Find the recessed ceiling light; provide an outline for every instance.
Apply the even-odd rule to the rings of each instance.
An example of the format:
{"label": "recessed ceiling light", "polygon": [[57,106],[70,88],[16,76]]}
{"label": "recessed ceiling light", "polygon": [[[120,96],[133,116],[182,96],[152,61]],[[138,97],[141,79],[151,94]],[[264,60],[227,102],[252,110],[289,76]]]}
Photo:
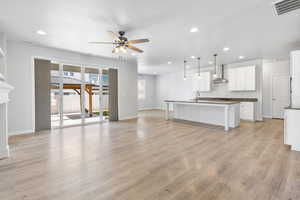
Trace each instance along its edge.
{"label": "recessed ceiling light", "polygon": [[45,31],[41,30],[37,30],[36,33],[40,35],[46,35],[47,33]]}
{"label": "recessed ceiling light", "polygon": [[198,32],[198,28],[196,27],[194,27],[190,29],[190,32],[193,33]]}
{"label": "recessed ceiling light", "polygon": [[223,51],[229,51],[231,49],[229,47],[225,47],[224,46]]}
{"label": "recessed ceiling light", "polygon": [[244,56],[239,56],[239,59],[244,59]]}
{"label": "recessed ceiling light", "polygon": [[169,64],[169,65],[173,63],[170,61],[168,61],[167,64]]}
{"label": "recessed ceiling light", "polygon": [[209,61],[208,64],[211,65],[214,63],[211,61]]}
{"label": "recessed ceiling light", "polygon": [[197,58],[195,56],[191,56],[192,60],[193,59]]}
{"label": "recessed ceiling light", "polygon": [[131,53],[132,57],[133,56],[137,55],[135,53]]}

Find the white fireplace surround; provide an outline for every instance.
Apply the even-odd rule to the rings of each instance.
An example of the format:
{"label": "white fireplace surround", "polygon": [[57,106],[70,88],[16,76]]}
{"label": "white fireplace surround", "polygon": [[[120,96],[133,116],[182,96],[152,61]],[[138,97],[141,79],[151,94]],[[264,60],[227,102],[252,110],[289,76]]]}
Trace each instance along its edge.
{"label": "white fireplace surround", "polygon": [[4,76],[0,73],[0,104],[7,103],[9,100],[8,94],[13,88],[13,87],[5,82]]}
{"label": "white fireplace surround", "polygon": [[13,89],[13,87],[5,82],[4,76],[1,73],[0,75],[0,159],[3,158],[8,157],[9,155],[8,137],[7,128],[7,106],[6,104],[9,100],[9,95],[8,97],[9,92]]}

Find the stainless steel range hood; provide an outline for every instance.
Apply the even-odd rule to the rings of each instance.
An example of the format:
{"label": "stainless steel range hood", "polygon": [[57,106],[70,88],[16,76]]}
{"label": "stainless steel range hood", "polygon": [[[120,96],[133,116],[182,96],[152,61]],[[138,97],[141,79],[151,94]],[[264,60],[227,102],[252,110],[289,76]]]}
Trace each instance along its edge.
{"label": "stainless steel range hood", "polygon": [[214,54],[215,64],[213,79],[213,83],[216,84],[227,83],[228,81],[228,80],[224,78],[224,69],[225,65],[222,64],[219,70],[218,71],[217,60],[217,54]]}
{"label": "stainless steel range hood", "polygon": [[227,83],[228,81],[228,80],[224,78],[224,69],[225,65],[222,64],[221,67],[220,72],[217,72],[215,75],[214,73],[213,82],[215,84]]}

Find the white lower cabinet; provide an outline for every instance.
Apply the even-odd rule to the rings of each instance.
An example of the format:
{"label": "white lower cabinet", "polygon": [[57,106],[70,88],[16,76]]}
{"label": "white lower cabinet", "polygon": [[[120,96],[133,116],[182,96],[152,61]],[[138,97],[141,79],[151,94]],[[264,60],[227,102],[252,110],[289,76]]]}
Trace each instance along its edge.
{"label": "white lower cabinet", "polygon": [[255,111],[256,109],[255,110],[256,104],[256,102],[241,102],[240,105],[240,119],[244,120],[255,121],[256,119]]}
{"label": "white lower cabinet", "polygon": [[291,150],[298,151],[300,151],[300,131],[299,133],[300,125],[299,121],[300,115],[300,109],[285,109],[285,111],[284,116],[285,114],[284,123],[284,144],[291,145]]}

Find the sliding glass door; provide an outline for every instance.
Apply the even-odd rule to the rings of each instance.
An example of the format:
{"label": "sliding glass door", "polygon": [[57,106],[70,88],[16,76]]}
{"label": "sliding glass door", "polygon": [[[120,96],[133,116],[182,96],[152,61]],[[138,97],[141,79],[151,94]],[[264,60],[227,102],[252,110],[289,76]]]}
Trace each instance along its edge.
{"label": "sliding glass door", "polygon": [[[103,69],[94,67],[77,66],[64,64],[51,64],[51,114],[51,127],[61,127],[85,124],[99,122],[107,119],[108,111],[103,109],[108,103],[108,96],[107,89],[103,90],[107,85],[103,86],[105,82],[103,80]],[[106,97],[103,98],[105,92]]]}
{"label": "sliding glass door", "polygon": [[84,72],[85,82],[85,89],[86,93],[85,100],[87,108],[87,111],[85,117],[85,122],[87,123],[100,121],[102,116],[101,107],[101,94],[102,88],[100,84],[100,80],[101,76],[100,77],[99,69],[93,68],[85,68]]}
{"label": "sliding glass door", "polygon": [[82,104],[81,99],[82,92],[81,89],[83,83],[81,75],[81,67],[79,66],[63,65],[63,98],[62,96],[63,102],[63,125],[66,126],[82,124],[82,113],[83,111],[81,105]]}
{"label": "sliding glass door", "polygon": [[60,79],[59,64],[57,64],[51,63],[50,70],[50,101],[51,119],[51,127],[59,127],[61,122],[60,119],[60,105],[61,101],[60,96],[60,84],[61,80]]}

